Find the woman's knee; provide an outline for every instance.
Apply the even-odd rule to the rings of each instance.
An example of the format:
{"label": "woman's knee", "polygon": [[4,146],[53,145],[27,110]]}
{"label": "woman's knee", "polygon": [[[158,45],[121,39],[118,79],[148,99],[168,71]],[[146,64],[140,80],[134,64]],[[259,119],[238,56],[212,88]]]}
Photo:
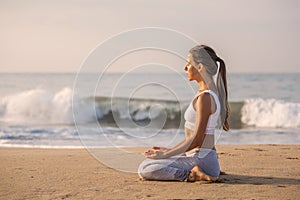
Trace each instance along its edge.
{"label": "woman's knee", "polygon": [[138,169],[138,174],[140,178],[147,179],[149,175],[149,171],[148,173],[149,170],[147,169],[150,164],[151,166],[151,164],[145,161],[143,161],[140,165]]}
{"label": "woman's knee", "polygon": [[159,179],[160,175],[161,177],[160,170],[161,168],[162,170],[162,166],[156,165],[158,164],[153,164],[143,165],[143,163],[139,166],[138,173],[139,177],[141,178],[150,180]]}
{"label": "woman's knee", "polygon": [[143,179],[149,180],[153,180],[154,178],[154,173],[153,172],[149,172],[144,170],[142,170],[138,172],[139,177]]}

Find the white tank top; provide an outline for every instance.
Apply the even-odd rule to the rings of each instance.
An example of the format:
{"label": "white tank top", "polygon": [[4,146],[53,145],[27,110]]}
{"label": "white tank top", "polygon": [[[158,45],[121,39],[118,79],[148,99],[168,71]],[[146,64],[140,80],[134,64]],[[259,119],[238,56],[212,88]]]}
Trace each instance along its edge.
{"label": "white tank top", "polygon": [[196,98],[203,93],[208,93],[213,96],[216,106],[216,111],[209,116],[208,122],[206,130],[206,134],[214,134],[214,130],[217,125],[219,116],[220,114],[220,104],[218,96],[211,90],[205,90],[195,96],[192,100],[184,115],[185,120],[185,127],[191,130],[194,130],[195,128],[196,116],[196,112],[194,108],[193,103]]}

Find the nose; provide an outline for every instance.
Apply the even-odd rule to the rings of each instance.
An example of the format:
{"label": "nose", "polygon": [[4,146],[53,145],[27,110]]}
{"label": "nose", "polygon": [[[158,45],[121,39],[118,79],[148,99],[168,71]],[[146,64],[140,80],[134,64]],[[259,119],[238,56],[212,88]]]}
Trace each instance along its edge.
{"label": "nose", "polygon": [[188,68],[187,69],[187,65],[185,65],[184,70],[185,71],[187,72]]}

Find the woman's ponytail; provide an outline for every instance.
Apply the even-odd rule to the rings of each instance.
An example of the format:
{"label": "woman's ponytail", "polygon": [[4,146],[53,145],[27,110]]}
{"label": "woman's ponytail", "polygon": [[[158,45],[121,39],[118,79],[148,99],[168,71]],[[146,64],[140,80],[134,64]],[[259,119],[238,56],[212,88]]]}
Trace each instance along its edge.
{"label": "woman's ponytail", "polygon": [[223,129],[226,131],[230,130],[229,129],[229,114],[230,110],[228,102],[228,93],[227,84],[226,71],[226,67],[224,62],[221,58],[217,57],[216,58],[215,60],[220,63],[218,76],[217,79],[217,86],[219,94],[220,99],[220,103],[222,104],[221,114],[221,118],[223,125]]}

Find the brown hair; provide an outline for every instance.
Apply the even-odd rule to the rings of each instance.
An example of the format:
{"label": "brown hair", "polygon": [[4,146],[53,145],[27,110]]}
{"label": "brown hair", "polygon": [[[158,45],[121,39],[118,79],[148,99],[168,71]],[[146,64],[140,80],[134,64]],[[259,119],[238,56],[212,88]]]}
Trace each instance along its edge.
{"label": "brown hair", "polygon": [[[217,85],[221,106],[222,104],[221,113],[221,117],[225,119],[222,119],[223,130],[228,131],[229,129],[229,116],[230,110],[228,102],[228,93],[227,84],[226,69],[225,62],[219,57],[217,55],[214,50],[210,47],[205,45],[198,45],[190,50],[195,62],[198,64],[202,61],[200,61],[199,57],[201,57],[199,49],[204,49],[215,63],[218,67],[217,63],[218,61],[220,65],[219,67],[219,71],[217,79]],[[217,71],[217,69],[210,71],[206,71],[211,75],[215,75]]]}

